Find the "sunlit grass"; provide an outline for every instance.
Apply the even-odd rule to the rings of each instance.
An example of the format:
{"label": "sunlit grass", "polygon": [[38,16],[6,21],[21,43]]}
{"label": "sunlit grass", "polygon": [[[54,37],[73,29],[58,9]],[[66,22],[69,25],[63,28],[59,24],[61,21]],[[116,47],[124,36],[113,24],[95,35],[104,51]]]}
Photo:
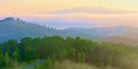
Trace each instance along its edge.
{"label": "sunlit grass", "polygon": [[57,61],[55,65],[54,69],[120,69],[118,68],[113,68],[109,66],[104,68],[100,68],[93,65],[91,65],[86,63],[82,63],[74,62],[69,60],[65,60],[62,62]]}

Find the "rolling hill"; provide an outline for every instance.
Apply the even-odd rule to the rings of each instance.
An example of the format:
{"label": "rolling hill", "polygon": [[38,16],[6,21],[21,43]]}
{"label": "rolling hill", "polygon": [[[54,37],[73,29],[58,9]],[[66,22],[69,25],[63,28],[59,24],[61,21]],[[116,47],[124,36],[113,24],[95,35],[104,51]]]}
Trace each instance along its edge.
{"label": "rolling hill", "polygon": [[2,20],[0,20],[0,42],[6,41],[10,39],[15,39],[19,41],[20,41],[21,38],[26,37],[34,37],[32,38],[36,37],[40,37],[38,36],[42,37],[46,35],[49,36],[55,35],[59,35],[63,37],[72,36],[72,37],[81,36],[88,36],[87,34],[76,32],[78,31],[72,30],[73,31],[65,30],[57,30],[53,28],[43,26],[31,23],[26,22],[19,19],[20,18],[15,19],[11,17],[8,17]]}
{"label": "rolling hill", "polygon": [[65,38],[69,36],[74,37],[79,36],[83,38],[87,38],[93,40],[97,42],[105,42],[103,41],[114,43],[118,43],[122,42],[124,44],[134,46],[138,46],[138,34],[137,30],[138,30],[137,28],[135,28],[127,26],[119,26],[111,27],[89,28],[79,28],[75,27],[69,28],[62,30],[58,30],[54,28],[50,27],[48,27],[36,24],[30,23],[27,22],[19,19],[20,18],[15,19],[12,17],[8,17],[2,20],[0,20],[0,42],[6,41],[10,39],[15,39],[19,41],[20,41],[21,38],[26,37],[40,37],[38,36],[42,37],[46,35],[49,36],[55,35],[59,35]]}

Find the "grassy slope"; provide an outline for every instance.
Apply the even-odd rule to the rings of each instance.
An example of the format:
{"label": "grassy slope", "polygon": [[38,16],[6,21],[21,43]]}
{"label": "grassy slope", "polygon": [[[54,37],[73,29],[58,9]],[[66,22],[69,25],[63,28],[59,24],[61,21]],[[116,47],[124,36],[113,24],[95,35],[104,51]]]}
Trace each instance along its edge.
{"label": "grassy slope", "polygon": [[96,37],[92,37],[91,40],[98,42],[102,43],[101,42],[115,43],[120,43],[120,42],[126,45],[131,46],[135,46],[133,47],[138,46],[138,40],[131,38],[123,36],[103,36],[105,37],[99,36],[94,36]]}
{"label": "grassy slope", "polygon": [[20,69],[25,68],[23,67],[30,65],[28,63],[24,62],[23,63],[19,63],[19,64],[13,67],[3,68],[6,69]]}
{"label": "grassy slope", "polygon": [[[84,63],[74,62],[69,60],[65,60],[61,62],[59,61],[56,62],[54,68],[52,69],[120,69],[118,68],[113,68],[109,67],[103,68],[99,68],[95,66],[87,64],[88,63]],[[13,68],[7,68],[10,69],[21,69],[26,66],[27,66],[27,63],[22,64],[24,65],[19,65]],[[42,65],[39,65],[39,68],[43,69],[42,66],[44,65],[40,64]],[[29,68],[27,69],[36,69],[33,67]],[[29,65],[29,64],[28,63],[28,65]]]}

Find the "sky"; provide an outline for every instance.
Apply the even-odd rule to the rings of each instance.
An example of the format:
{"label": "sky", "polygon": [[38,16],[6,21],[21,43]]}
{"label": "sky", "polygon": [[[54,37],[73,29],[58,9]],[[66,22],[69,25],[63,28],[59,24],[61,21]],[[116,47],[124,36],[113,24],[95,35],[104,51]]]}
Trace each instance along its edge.
{"label": "sky", "polygon": [[58,27],[65,27],[66,24],[66,27],[76,26],[81,27],[85,27],[104,26],[109,26],[124,25],[136,27],[138,27],[138,7],[137,9],[138,4],[138,0],[0,0],[0,18],[5,17],[13,16],[14,17],[20,17],[20,18],[28,21],[32,21],[36,20],[38,22],[45,23],[49,25],[55,25]]}

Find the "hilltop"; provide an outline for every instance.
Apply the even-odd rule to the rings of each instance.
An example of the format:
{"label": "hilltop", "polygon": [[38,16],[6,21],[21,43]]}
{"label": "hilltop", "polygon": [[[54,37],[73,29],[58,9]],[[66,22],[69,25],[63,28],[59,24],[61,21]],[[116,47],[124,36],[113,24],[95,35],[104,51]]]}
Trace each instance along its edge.
{"label": "hilltop", "polygon": [[19,41],[21,38],[29,36],[27,37],[34,37],[32,38],[36,37],[40,37],[38,36],[42,37],[46,35],[50,36],[55,35],[61,35],[62,37],[73,36],[71,37],[80,36],[89,36],[86,34],[80,33],[76,31],[62,30],[56,30],[55,28],[42,26],[37,24],[29,23],[25,21],[18,19],[20,18],[15,19],[12,17],[8,17],[2,20],[0,20],[0,42],[7,41],[9,39],[15,39]]}

